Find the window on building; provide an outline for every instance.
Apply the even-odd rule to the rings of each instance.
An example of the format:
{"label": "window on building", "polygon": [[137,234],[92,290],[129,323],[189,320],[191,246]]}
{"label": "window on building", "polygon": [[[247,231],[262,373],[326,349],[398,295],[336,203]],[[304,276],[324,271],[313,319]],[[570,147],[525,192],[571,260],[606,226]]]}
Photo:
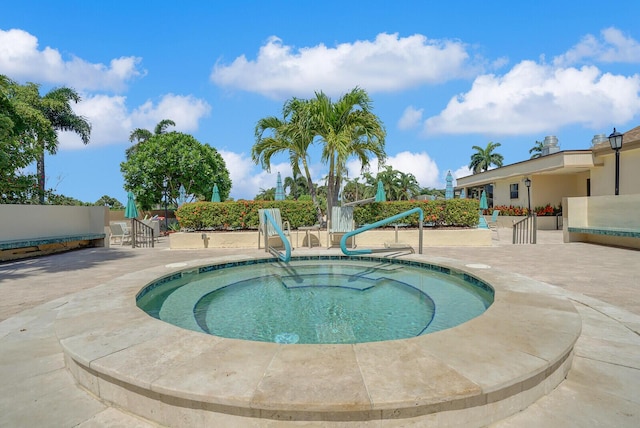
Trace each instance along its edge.
{"label": "window on building", "polygon": [[513,199],[518,199],[519,197],[519,184],[517,183],[515,183],[510,185],[510,198]]}

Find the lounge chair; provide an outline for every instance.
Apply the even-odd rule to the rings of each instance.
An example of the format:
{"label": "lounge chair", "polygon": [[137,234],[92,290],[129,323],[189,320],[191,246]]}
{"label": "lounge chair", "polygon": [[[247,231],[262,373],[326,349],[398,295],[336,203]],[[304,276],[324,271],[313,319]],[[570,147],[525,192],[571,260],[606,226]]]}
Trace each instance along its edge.
{"label": "lounge chair", "polygon": [[[343,235],[354,230],[355,230],[355,223],[353,215],[353,206],[345,206],[341,207],[332,207],[332,215],[327,224],[327,230],[328,234],[327,241],[328,248],[331,248],[332,246],[339,245],[339,241]],[[355,236],[350,238],[351,248],[355,248]]]}
{"label": "lounge chair", "polygon": [[129,231],[124,228],[122,223],[111,223],[110,226],[111,233],[110,238],[110,242],[114,243],[119,240],[121,246],[124,245],[125,241],[129,241],[130,243],[131,237]]}
{"label": "lounge chair", "polygon": [[[267,211],[274,220],[276,224],[284,234],[291,244],[291,238],[290,223],[287,221],[282,222],[281,214],[279,208],[258,209],[259,221],[258,246],[259,249],[263,248],[261,246],[264,241],[264,223],[265,219],[264,212]],[[269,241],[272,238],[280,238],[275,228],[271,222],[267,222],[267,234]]]}
{"label": "lounge chair", "polygon": [[499,212],[500,214],[500,210],[494,210],[492,214],[491,220],[488,223],[488,227],[493,231],[495,231],[498,236],[498,241],[499,239],[498,226],[498,221],[497,223]]}

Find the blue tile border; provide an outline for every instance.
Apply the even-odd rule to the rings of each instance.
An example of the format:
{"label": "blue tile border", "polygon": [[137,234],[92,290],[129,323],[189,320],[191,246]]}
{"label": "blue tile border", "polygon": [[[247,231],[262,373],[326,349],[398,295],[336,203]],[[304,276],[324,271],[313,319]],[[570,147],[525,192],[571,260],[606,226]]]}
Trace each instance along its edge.
{"label": "blue tile border", "polygon": [[[385,262],[391,264],[405,265],[419,268],[457,277],[465,282],[481,289],[490,294],[493,300],[495,296],[495,291],[491,285],[466,272],[456,270],[446,267],[429,263],[412,260],[398,259],[390,259],[382,257],[366,256],[324,255],[317,255],[315,256],[308,256],[292,257],[290,261],[315,261],[332,260],[380,262]],[[219,264],[198,267],[198,274],[210,272],[232,267],[245,266],[267,263],[281,263],[277,258],[265,258],[263,259],[250,259],[233,262],[223,262]],[[179,271],[154,281],[141,289],[135,298],[138,300],[157,287],[171,281],[182,278],[184,271]]]}
{"label": "blue tile border", "polygon": [[594,234],[610,236],[628,237],[635,238],[640,238],[640,229],[627,229],[623,228],[607,227],[568,227],[568,231],[571,233],[577,233]]}
{"label": "blue tile border", "polygon": [[16,240],[0,241],[0,250],[5,250],[29,247],[55,243],[64,243],[78,241],[89,240],[104,239],[107,235],[103,233],[93,233],[91,234],[67,235],[38,238],[34,238],[21,240]]}

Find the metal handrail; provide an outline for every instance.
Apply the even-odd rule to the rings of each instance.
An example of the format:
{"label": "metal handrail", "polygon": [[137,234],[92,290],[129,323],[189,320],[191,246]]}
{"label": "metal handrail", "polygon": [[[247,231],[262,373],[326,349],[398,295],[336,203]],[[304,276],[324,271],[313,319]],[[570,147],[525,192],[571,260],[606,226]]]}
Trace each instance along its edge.
{"label": "metal handrail", "polygon": [[373,198],[369,198],[361,200],[351,202],[342,204],[342,206],[353,206],[371,203],[374,202],[375,202],[375,197],[371,197]]}
{"label": "metal handrail", "polygon": [[370,224],[361,227],[353,231],[348,232],[342,236],[340,244],[342,252],[346,255],[370,254],[374,252],[380,252],[397,251],[398,248],[371,249],[353,250],[348,250],[346,245],[348,239],[356,235],[394,222],[410,215],[418,213],[419,215],[419,254],[422,254],[423,242],[423,226],[424,216],[422,208],[414,208],[404,212]]}
{"label": "metal handrail", "polygon": [[537,236],[537,215],[534,213],[525,218],[513,223],[513,235],[512,244],[536,244]]}
{"label": "metal handrail", "polygon": [[[266,209],[264,212],[264,217],[263,228],[264,226],[265,251],[275,253],[283,262],[287,263],[291,260],[291,246],[288,240],[279,226],[269,212]],[[274,229],[281,239],[285,248],[285,252],[284,256],[281,252],[274,248],[269,246],[268,240],[269,240],[268,232],[267,230],[268,226],[267,222],[271,223]]]}
{"label": "metal handrail", "polygon": [[153,228],[137,219],[133,218],[132,220],[131,235],[132,248],[139,247],[154,247],[155,237]]}
{"label": "metal handrail", "polygon": [[563,228],[563,221],[562,212],[561,212],[557,214],[556,215],[556,230],[559,230]]}

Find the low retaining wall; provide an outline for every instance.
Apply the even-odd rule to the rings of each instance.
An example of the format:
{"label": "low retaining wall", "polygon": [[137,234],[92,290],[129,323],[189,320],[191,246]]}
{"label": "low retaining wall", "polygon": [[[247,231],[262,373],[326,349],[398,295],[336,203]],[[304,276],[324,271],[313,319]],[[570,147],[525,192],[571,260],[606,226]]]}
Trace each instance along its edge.
{"label": "low retaining wall", "polygon": [[[183,232],[170,234],[170,249],[229,248],[258,248],[258,231],[241,231],[239,232]],[[491,231],[487,229],[423,229],[423,247],[454,246],[491,246]],[[384,229],[365,232],[356,236],[356,244],[358,248],[377,247],[384,247],[385,243],[396,243],[396,232],[392,229]],[[397,242],[410,245],[417,251],[419,242],[418,229],[399,229]],[[310,237],[312,247],[327,247],[327,234],[326,230],[311,232]],[[295,248],[309,247],[305,231],[292,230],[291,242]]]}
{"label": "low retaining wall", "polygon": [[[536,220],[537,230],[562,230],[562,221],[557,219],[556,216],[538,216]],[[512,228],[514,222],[517,222],[527,217],[525,216],[498,216],[497,222],[499,227],[504,228]],[[489,222],[492,216],[489,215],[484,215],[485,219]],[[560,223],[558,228],[558,222]]]}
{"label": "low retaining wall", "polygon": [[[566,206],[563,233],[564,242],[586,242],[640,249],[640,213],[640,194],[634,195],[615,195],[565,198],[562,205]],[[583,232],[575,232],[579,229]]]}
{"label": "low retaining wall", "polygon": [[108,208],[100,206],[74,206],[2,204],[0,208],[0,243],[6,244],[1,247],[0,260],[9,260],[63,251],[84,246],[101,246],[108,245],[109,238],[108,223]]}

